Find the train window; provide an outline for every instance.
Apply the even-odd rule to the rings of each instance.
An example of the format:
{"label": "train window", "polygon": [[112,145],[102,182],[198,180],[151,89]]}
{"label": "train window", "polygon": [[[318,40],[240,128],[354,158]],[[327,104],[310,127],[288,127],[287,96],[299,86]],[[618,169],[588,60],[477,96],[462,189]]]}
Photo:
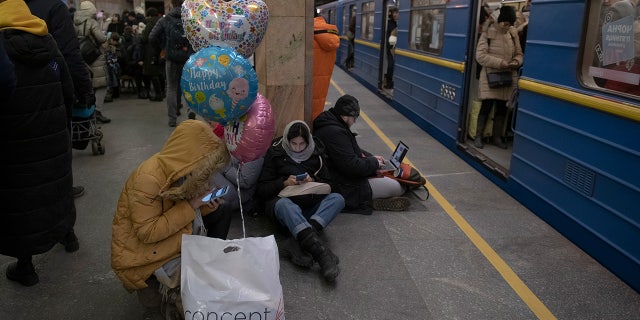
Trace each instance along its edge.
{"label": "train window", "polygon": [[371,1],[372,2],[366,2],[362,4],[361,27],[361,38],[368,40],[373,40],[374,30],[374,22],[375,6],[375,2]]}
{"label": "train window", "polygon": [[582,83],[588,87],[619,93],[638,99],[640,94],[640,9],[633,0],[601,0],[590,2],[587,28],[584,34],[582,63],[580,75]]}
{"label": "train window", "polygon": [[445,0],[413,0],[411,6],[411,14],[409,38],[409,48],[416,50],[423,51],[435,54],[440,54],[442,48],[444,36],[444,10]]}
{"label": "train window", "polygon": [[336,16],[335,9],[328,9],[328,10],[320,12],[320,14],[325,20],[328,24],[336,24]]}

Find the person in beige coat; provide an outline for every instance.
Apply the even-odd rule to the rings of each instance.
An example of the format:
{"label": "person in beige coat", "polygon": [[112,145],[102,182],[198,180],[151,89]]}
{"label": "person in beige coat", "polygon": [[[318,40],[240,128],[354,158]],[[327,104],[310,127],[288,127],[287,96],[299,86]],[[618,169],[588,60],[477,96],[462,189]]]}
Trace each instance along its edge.
{"label": "person in beige coat", "polygon": [[[147,312],[158,312],[163,298],[158,289],[166,295],[167,291],[179,285],[181,242],[183,234],[207,235],[201,218],[211,213],[215,215],[224,215],[224,212],[214,212],[220,204],[220,200],[203,201],[203,197],[211,192],[210,177],[228,166],[230,158],[225,142],[216,137],[208,124],[198,120],[185,120],[177,126],[160,151],[139,165],[128,178],[119,198],[112,227],[111,260],[112,268],[127,290],[137,291],[140,302],[147,308]],[[225,239],[230,225],[222,222],[220,229],[214,224],[211,228],[219,229],[212,236]],[[226,221],[226,217],[220,217],[221,221]]]}
{"label": "person in beige coat", "polygon": [[[476,60],[482,67],[479,79],[479,99],[483,102],[479,113],[474,146],[478,148],[483,148],[482,135],[489,114],[493,105],[496,107],[494,115],[493,130],[493,144],[506,150],[507,146],[502,137],[502,131],[507,111],[507,102],[514,92],[517,79],[517,70],[522,64],[523,56],[517,32],[514,26],[516,15],[514,8],[509,6],[502,6],[496,22],[491,22],[482,34],[477,45]],[[487,72],[511,71],[513,80],[510,86],[495,88],[490,88],[487,79]]]}
{"label": "person in beige coat", "polygon": [[[79,9],[74,12],[74,27],[77,36],[90,36],[99,48],[106,43],[107,39],[106,35],[101,30],[100,24],[96,19],[97,10],[94,4],[90,1],[82,1]],[[111,120],[102,114],[102,109],[107,91],[107,66],[104,54],[101,54],[95,61],[88,65],[92,79],[92,85],[94,90],[96,110],[96,121],[103,123],[107,123]]]}

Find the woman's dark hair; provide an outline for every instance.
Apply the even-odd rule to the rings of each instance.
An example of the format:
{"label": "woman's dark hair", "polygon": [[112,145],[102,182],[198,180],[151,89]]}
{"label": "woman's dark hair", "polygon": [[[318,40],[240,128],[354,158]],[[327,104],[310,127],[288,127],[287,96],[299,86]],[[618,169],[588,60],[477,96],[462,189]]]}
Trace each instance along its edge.
{"label": "woman's dark hair", "polygon": [[146,10],[146,15],[149,17],[154,17],[158,16],[158,9],[154,8],[155,7],[151,7]]}
{"label": "woman's dark hair", "polygon": [[299,123],[294,123],[289,129],[288,133],[287,134],[287,141],[289,141],[297,137],[301,137],[304,139],[307,144],[309,144],[309,135],[310,133],[307,127],[303,124],[298,122]]}

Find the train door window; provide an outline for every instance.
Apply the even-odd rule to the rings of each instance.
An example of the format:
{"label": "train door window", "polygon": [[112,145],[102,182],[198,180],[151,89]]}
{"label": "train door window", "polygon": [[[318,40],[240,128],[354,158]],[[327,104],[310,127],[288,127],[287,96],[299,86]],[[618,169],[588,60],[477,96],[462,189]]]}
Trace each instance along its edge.
{"label": "train door window", "polygon": [[409,48],[416,50],[423,51],[435,54],[440,54],[442,48],[444,36],[444,24],[445,0],[413,0],[411,4],[410,36]]}
{"label": "train door window", "polygon": [[322,11],[320,14],[325,20],[328,24],[334,24],[335,26],[337,18],[336,17],[335,9],[327,9],[329,10]]}
{"label": "train door window", "polygon": [[[351,39],[355,36],[355,26],[356,6],[354,5],[350,5],[348,10],[344,10],[343,12],[342,23],[343,28],[342,33],[342,35],[346,36]],[[351,32],[352,34],[348,33]]]}
{"label": "train door window", "polygon": [[371,1],[372,2],[366,2],[362,4],[361,27],[361,38],[368,40],[373,40],[374,30],[374,22],[375,6],[375,2]]}
{"label": "train door window", "polygon": [[640,9],[633,0],[601,0],[589,2],[588,9],[588,19],[586,32],[584,32],[582,61],[580,71],[580,80],[587,87],[621,94],[636,99],[640,99]]}

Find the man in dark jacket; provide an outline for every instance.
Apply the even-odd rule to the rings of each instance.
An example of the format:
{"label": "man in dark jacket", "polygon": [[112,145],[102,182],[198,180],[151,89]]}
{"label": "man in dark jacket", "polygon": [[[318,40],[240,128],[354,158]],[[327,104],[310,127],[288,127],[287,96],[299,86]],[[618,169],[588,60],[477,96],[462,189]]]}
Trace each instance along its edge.
{"label": "man in dark jacket", "polygon": [[[184,0],[171,0],[172,8],[167,15],[158,21],[149,34],[149,41],[159,53],[164,48],[166,55],[165,72],[167,87],[167,104],[168,124],[171,128],[176,126],[177,118],[180,114],[180,108],[182,107],[181,98],[180,81],[183,67],[188,58],[194,51],[184,35],[184,30],[177,31],[176,24],[182,25],[181,16],[181,6]],[[181,33],[179,37],[177,33]]]}
{"label": "man in dark jacket", "polygon": [[334,107],[321,113],[313,122],[314,134],[324,142],[329,160],[329,168],[334,181],[338,186],[337,191],[342,194],[345,199],[345,212],[370,215],[373,210],[405,211],[409,205],[409,200],[403,196],[405,189],[394,179],[379,177],[379,169],[385,165],[384,158],[370,153],[360,148],[350,128],[356,121],[360,113],[360,107],[357,99],[350,95],[344,95],[338,99]]}
{"label": "man in dark jacket", "polygon": [[71,231],[75,222],[76,214],[71,189],[72,185],[71,162],[72,155],[68,119],[68,114],[74,103],[73,84],[66,64],[54,40],[48,33],[46,22],[31,14],[23,0],[0,0],[0,39],[12,64],[16,79],[15,86],[9,95],[2,98],[0,112],[0,149],[5,150],[0,162],[4,175],[0,182],[2,209],[0,216],[0,254],[16,257],[18,261],[9,265],[6,271],[6,278],[26,286],[34,285],[40,281],[32,262],[32,255],[41,254],[48,251]]}

